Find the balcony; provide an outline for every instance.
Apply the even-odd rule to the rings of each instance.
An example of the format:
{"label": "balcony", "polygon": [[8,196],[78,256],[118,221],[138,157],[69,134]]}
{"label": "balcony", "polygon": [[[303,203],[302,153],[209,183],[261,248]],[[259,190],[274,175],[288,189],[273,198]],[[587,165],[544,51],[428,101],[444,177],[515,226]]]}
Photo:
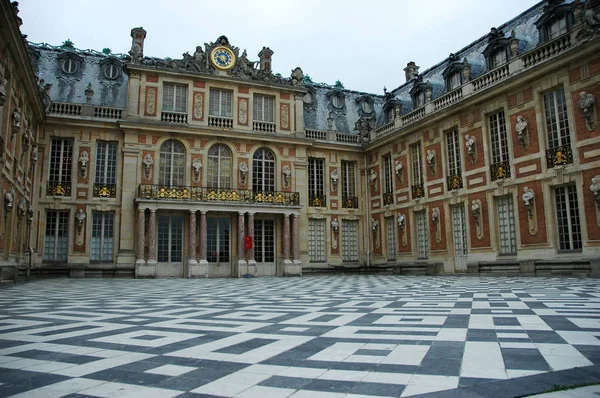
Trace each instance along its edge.
{"label": "balcony", "polygon": [[258,191],[207,187],[175,186],[168,186],[141,184],[138,189],[138,198],[148,200],[182,200],[196,202],[226,202],[256,204],[263,204],[283,206],[296,206],[300,205],[299,192]]}
{"label": "balcony", "polygon": [[411,187],[412,194],[412,198],[414,199],[418,199],[424,197],[424,189],[423,184],[413,184]]}
{"label": "balcony", "polygon": [[491,182],[499,179],[505,179],[511,177],[510,164],[508,160],[501,162],[495,163],[490,165],[490,170]]}
{"label": "balcony", "polygon": [[71,196],[71,182],[48,182],[47,187],[46,194],[54,196]]}
{"label": "balcony", "polygon": [[383,204],[386,205],[392,205],[394,202],[393,197],[393,193],[389,192],[385,192],[383,195]]}
{"label": "balcony", "polygon": [[570,145],[562,145],[564,146],[557,147],[550,149],[546,150],[547,167],[552,168],[556,166],[559,166],[568,164],[573,163],[573,155],[572,150]]}
{"label": "balcony", "polygon": [[208,126],[211,127],[223,129],[233,129],[233,118],[228,117],[210,116],[208,118]]}
{"label": "balcony", "polygon": [[116,184],[94,184],[93,189],[93,197],[110,198],[115,198],[116,196]]}
{"label": "balcony", "polygon": [[309,194],[309,207],[326,207],[326,195],[317,195]]}
{"label": "balcony", "polygon": [[268,133],[275,133],[276,131],[276,124],[272,122],[254,121],[253,124],[253,131]]}
{"label": "balcony", "polygon": [[305,134],[306,138],[317,141],[328,142],[351,145],[355,146],[360,145],[360,138],[358,134],[352,134],[342,133],[334,131],[329,131],[309,129],[305,129]]}
{"label": "balcony", "polygon": [[463,182],[462,175],[460,174],[456,174],[454,175],[449,175],[447,178],[447,190],[449,191],[456,190],[462,188],[463,188]]}
{"label": "balcony", "polygon": [[93,119],[120,120],[124,118],[124,109],[120,108],[110,107],[95,106],[88,104],[73,104],[69,103],[53,102],[49,111],[49,116],[74,118]]}
{"label": "balcony", "polygon": [[188,113],[163,111],[161,114],[161,121],[170,123],[179,124],[187,124],[188,120],[188,115],[186,114]]}
{"label": "balcony", "polygon": [[342,199],[342,208],[354,209],[358,209],[358,197],[349,197],[343,196]]}

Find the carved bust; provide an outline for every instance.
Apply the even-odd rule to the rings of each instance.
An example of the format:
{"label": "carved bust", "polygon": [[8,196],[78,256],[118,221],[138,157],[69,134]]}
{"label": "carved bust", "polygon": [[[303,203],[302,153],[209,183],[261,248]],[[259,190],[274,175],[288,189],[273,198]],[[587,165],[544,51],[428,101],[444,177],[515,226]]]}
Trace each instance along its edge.
{"label": "carved bust", "polygon": [[520,135],[524,134],[525,130],[527,127],[527,120],[522,116],[517,116],[517,122],[515,126],[515,130],[517,131],[518,135]]}
{"label": "carved bust", "polygon": [[150,154],[146,154],[143,159],[143,164],[148,171],[153,164],[154,163],[151,155]]}
{"label": "carved bust", "polygon": [[199,174],[200,170],[203,166],[201,160],[200,162],[200,158],[195,158],[192,163],[192,165],[195,174]]}
{"label": "carved bust", "polygon": [[81,228],[87,217],[83,209],[80,208],[76,215],[76,220],[78,228]]}
{"label": "carved bust", "polygon": [[399,214],[398,215],[398,224],[400,227],[404,227],[405,225],[405,215],[401,213]]}
{"label": "carved bust", "polygon": [[13,207],[13,203],[15,194],[15,192],[14,188],[11,188],[5,195],[4,200],[4,204],[6,211],[11,211]]}

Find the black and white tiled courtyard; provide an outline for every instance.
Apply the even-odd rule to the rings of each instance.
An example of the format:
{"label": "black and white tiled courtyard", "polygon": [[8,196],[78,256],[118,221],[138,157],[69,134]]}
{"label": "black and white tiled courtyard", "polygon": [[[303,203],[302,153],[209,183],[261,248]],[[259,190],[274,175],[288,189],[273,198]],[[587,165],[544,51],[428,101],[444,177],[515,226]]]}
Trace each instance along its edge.
{"label": "black and white tiled courtyard", "polygon": [[301,278],[113,280],[101,279],[59,279],[20,284],[0,289],[0,397],[206,397],[210,396],[322,398],[349,397],[402,397],[423,394],[434,397],[508,397],[539,393],[565,386],[600,383],[600,279],[586,279],[365,276],[322,276]]}

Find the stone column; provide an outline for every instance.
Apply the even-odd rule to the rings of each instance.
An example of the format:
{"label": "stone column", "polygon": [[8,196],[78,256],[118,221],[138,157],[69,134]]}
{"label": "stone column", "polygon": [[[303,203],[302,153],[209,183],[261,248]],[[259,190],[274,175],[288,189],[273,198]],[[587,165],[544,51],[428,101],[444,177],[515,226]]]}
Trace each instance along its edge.
{"label": "stone column", "polygon": [[126,147],[123,148],[122,179],[120,186],[121,193],[117,192],[121,199],[120,225],[117,260],[118,264],[124,266],[130,266],[136,262],[136,238],[134,226],[136,222],[135,198],[140,181],[137,177],[141,176],[139,164],[140,160],[140,150]]}
{"label": "stone column", "polygon": [[192,265],[197,264],[196,257],[196,210],[190,210],[189,228],[189,264]]}
{"label": "stone column", "polygon": [[137,245],[137,249],[136,264],[144,264],[145,262],[144,250],[145,246],[145,208],[140,207],[138,210],[138,222]]}
{"label": "stone column", "polygon": [[284,236],[283,240],[284,264],[291,264],[290,257],[290,218],[291,214],[284,214],[283,223],[283,232]]}
{"label": "stone column", "polygon": [[293,214],[292,227],[292,256],[294,264],[300,263],[299,254],[299,214]]}
{"label": "stone column", "polygon": [[156,264],[157,260],[157,249],[156,244],[157,246],[156,225],[156,209],[150,209],[149,228],[149,243],[148,264]]}
{"label": "stone column", "polygon": [[248,273],[247,264],[244,254],[244,243],[245,227],[244,225],[245,213],[239,211],[238,220],[238,269],[237,273],[239,277]]}
{"label": "stone column", "polygon": [[206,240],[207,230],[206,211],[201,211],[200,222],[200,263],[207,263],[207,259]]}
{"label": "stone column", "polygon": [[248,236],[252,237],[253,243],[253,247],[248,253],[248,261],[251,262],[255,263],[254,252],[254,213],[249,212],[248,215]]}

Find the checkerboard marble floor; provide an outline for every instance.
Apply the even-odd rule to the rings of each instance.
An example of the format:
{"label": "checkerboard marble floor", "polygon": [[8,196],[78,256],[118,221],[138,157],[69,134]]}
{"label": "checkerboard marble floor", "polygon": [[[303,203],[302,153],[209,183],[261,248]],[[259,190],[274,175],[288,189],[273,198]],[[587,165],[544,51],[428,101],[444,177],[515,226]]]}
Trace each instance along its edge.
{"label": "checkerboard marble floor", "polygon": [[0,288],[0,397],[257,397],[332,398],[339,397],[401,397],[422,395],[437,397],[519,396],[550,391],[553,387],[600,382],[600,279],[361,276],[325,276],[317,277],[240,279],[80,280],[68,279],[46,280]]}

